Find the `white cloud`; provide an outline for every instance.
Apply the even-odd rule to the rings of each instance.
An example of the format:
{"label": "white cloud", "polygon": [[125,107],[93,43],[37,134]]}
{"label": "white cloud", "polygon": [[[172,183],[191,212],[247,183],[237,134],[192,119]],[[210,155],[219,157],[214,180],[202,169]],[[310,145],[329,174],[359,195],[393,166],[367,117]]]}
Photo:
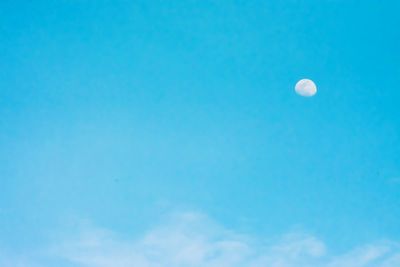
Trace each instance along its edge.
{"label": "white cloud", "polygon": [[241,235],[227,230],[211,221],[205,216],[193,213],[186,213],[175,216],[168,222],[153,229],[137,240],[121,240],[106,230],[93,229],[85,231],[76,239],[65,243],[56,249],[57,256],[65,259],[79,266],[92,267],[227,267],[301,267],[311,266],[332,267],[400,267],[399,245],[395,243],[384,242],[366,245],[339,256],[329,255],[323,242],[312,236],[301,234],[291,234],[272,244],[250,236]]}
{"label": "white cloud", "polygon": [[[230,231],[222,227],[203,215],[194,213],[185,213],[174,216],[167,222],[154,228],[141,237],[133,240],[125,239],[108,230],[91,227],[77,234],[77,236],[63,241],[52,247],[51,252],[48,256],[61,262],[68,263],[72,266],[83,267],[239,267],[400,267],[400,248],[398,243],[392,242],[379,242],[358,247],[341,255],[333,255],[328,251],[324,242],[311,235],[299,234],[289,234],[274,242]],[[40,266],[51,267],[44,264]]]}

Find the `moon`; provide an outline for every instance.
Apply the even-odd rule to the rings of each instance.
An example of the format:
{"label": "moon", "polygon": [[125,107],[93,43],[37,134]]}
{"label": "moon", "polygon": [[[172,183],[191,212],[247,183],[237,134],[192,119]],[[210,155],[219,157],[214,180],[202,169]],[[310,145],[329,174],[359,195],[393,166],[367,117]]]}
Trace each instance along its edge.
{"label": "moon", "polygon": [[299,95],[305,97],[310,97],[314,96],[317,92],[317,87],[315,83],[312,80],[308,79],[302,79],[298,81],[295,86],[295,92]]}

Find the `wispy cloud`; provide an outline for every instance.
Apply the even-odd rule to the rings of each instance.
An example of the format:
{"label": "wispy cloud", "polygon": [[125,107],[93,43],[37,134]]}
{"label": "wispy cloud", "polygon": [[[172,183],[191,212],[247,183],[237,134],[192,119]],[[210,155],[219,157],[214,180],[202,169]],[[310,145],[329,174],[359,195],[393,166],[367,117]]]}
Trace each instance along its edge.
{"label": "wispy cloud", "polygon": [[313,236],[302,234],[288,234],[272,244],[255,237],[238,234],[222,227],[203,215],[194,213],[186,213],[173,216],[168,222],[153,229],[137,240],[125,240],[118,238],[112,233],[103,229],[89,229],[80,234],[78,238],[64,243],[55,249],[57,256],[80,266],[97,267],[204,267],[302,267],[310,266],[339,267],[400,267],[400,251],[398,243],[381,242],[356,248],[343,255],[329,255],[325,243]]}
{"label": "wispy cloud", "polygon": [[[195,213],[186,213],[173,216],[166,222],[152,229],[141,237],[133,240],[125,239],[106,229],[90,227],[77,234],[77,236],[60,242],[51,248],[51,257],[72,266],[87,267],[243,267],[400,267],[400,247],[398,243],[385,241],[369,244],[356,248],[341,255],[332,255],[321,240],[311,235],[301,234],[289,234],[274,242],[267,241],[258,237],[243,235],[227,229],[217,224],[204,215]],[[47,267],[51,265],[41,265]]]}

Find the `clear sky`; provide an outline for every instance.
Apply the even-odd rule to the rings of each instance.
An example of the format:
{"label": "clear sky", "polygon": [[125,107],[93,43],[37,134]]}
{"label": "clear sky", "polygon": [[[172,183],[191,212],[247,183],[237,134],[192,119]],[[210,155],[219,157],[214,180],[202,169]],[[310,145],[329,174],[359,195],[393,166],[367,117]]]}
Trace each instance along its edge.
{"label": "clear sky", "polygon": [[[0,258],[10,266],[68,266],[113,267],[122,265],[80,261],[71,256],[55,256],[52,265],[42,253],[65,241],[60,235],[70,232],[77,235],[82,221],[139,243],[142,236],[156,229],[187,222],[188,214],[208,219],[227,231],[263,240],[274,240],[292,233],[304,233],[330,249],[326,256],[351,254],[354,249],[385,240],[398,248],[400,239],[400,36],[399,1],[314,0],[262,1],[205,0],[169,1],[78,0],[34,1],[2,0],[0,4]],[[313,79],[318,87],[318,94],[310,99],[294,94],[294,85],[301,78]],[[164,267],[212,265],[204,263],[160,263]],[[378,266],[396,267],[400,261],[391,260]],[[149,263],[143,264],[126,260],[133,267],[156,266]],[[259,266],[248,261],[239,266]],[[392,254],[400,258],[400,248]],[[237,266],[225,263],[218,266]]]}

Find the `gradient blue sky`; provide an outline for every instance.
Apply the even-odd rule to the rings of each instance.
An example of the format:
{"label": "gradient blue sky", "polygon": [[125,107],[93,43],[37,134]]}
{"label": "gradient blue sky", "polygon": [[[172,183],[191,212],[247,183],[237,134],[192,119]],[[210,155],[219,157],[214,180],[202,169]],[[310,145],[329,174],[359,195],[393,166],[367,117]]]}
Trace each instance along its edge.
{"label": "gradient blue sky", "polygon": [[[313,0],[229,1],[135,1],[79,0],[33,1],[1,0],[0,5],[0,248],[11,253],[25,252],[46,243],[76,219],[83,219],[125,235],[138,236],[170,212],[192,210],[207,214],[228,228],[258,236],[277,236],[297,228],[314,234],[338,251],[380,239],[400,240],[400,22],[398,1]],[[293,88],[296,81],[305,77],[313,79],[319,88],[317,96],[308,99],[295,95]]]}

